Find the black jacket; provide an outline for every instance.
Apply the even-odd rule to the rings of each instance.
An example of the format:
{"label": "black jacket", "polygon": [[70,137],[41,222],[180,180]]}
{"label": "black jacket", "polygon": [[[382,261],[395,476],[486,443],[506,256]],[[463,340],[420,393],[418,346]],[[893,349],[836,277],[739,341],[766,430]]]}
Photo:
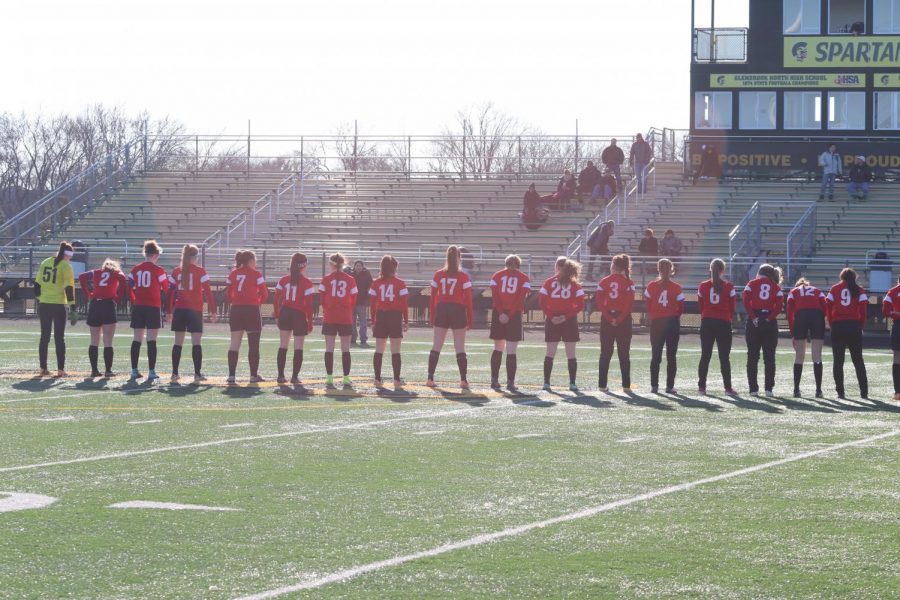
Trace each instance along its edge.
{"label": "black jacket", "polygon": [[641,239],[638,250],[641,255],[650,256],[659,256],[659,243],[658,238],[652,237],[649,238],[645,237]]}
{"label": "black jacket", "polygon": [[870,182],[872,179],[872,173],[870,167],[864,163],[860,165],[855,163],[849,168],[848,175],[849,182],[857,183]]}
{"label": "black jacket", "polygon": [[621,148],[617,146],[609,146],[602,151],[601,160],[606,166],[622,165],[625,160],[624,154]]}
{"label": "black jacket", "polygon": [[574,176],[568,181],[565,180],[565,175],[559,179],[557,188],[557,192],[562,198],[568,197],[573,197],[576,191],[576,181]]}
{"label": "black jacket", "polygon": [[356,306],[369,306],[369,291],[373,282],[372,274],[366,269],[364,269],[358,273],[354,271],[353,276],[357,286],[358,294],[356,302]]}
{"label": "black jacket", "polygon": [[630,159],[631,163],[648,164],[652,158],[652,150],[648,142],[644,140],[637,141],[632,144],[630,152]]}
{"label": "black jacket", "polygon": [[578,183],[581,190],[586,191],[592,191],[595,185],[599,184],[601,176],[601,173],[597,167],[592,165],[584,168],[578,175]]}

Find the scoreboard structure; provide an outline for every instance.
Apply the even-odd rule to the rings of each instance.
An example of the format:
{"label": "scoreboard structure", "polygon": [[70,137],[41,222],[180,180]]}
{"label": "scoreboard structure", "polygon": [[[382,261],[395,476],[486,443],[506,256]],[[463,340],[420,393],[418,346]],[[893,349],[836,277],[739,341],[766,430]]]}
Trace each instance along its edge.
{"label": "scoreboard structure", "polygon": [[721,175],[743,177],[782,177],[811,176],[817,172],[817,158],[832,141],[849,164],[856,155],[864,155],[878,178],[900,179],[900,0],[752,0],[749,4],[749,28],[715,28],[715,0],[711,0],[712,15],[710,28],[692,28],[690,141],[686,155],[690,169],[698,169],[704,151],[715,154]]}

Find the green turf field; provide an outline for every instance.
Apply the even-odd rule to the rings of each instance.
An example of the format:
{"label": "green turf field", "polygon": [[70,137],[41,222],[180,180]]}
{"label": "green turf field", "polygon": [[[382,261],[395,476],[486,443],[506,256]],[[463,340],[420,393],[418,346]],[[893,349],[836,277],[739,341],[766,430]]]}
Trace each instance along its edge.
{"label": "green turf field", "polygon": [[[423,387],[429,332],[411,332],[404,349],[405,392],[381,392],[370,384],[372,350],[354,350],[354,389],[326,392],[322,383],[322,337],[310,335],[302,376],[314,393],[300,397],[274,386],[224,388],[226,332],[222,325],[207,330],[205,364],[215,386],[128,385],[124,376],[107,382],[85,382],[87,331],[81,323],[69,335],[69,380],[35,380],[37,323],[3,321],[0,330],[0,511],[34,499],[20,493],[55,498],[47,507],[0,512],[0,598],[238,598],[242,597],[431,598],[900,598],[900,404],[893,402],[889,351],[867,351],[872,401],[855,400],[855,378],[847,362],[848,401],[835,400],[826,348],[825,400],[790,398],[792,353],[786,339],[780,343],[778,398],[723,397],[714,358],[708,398],[695,395],[698,346],[693,335],[682,339],[678,397],[650,395],[648,339],[637,336],[632,354],[635,389],[631,396],[616,390],[618,362],[613,361],[611,394],[596,393],[597,336],[585,335],[580,351],[579,396],[564,390],[565,361],[558,359],[554,378],[559,393],[538,393],[543,355],[540,333],[531,333],[520,351],[519,379],[526,394],[515,399],[486,390],[489,347],[486,330],[470,332],[469,354],[472,391],[461,395],[450,345],[441,360],[436,392]],[[233,509],[226,511],[110,507],[135,500]],[[274,378],[275,328],[265,330],[261,374]],[[116,370],[125,374],[131,333],[124,326],[117,341]],[[735,338],[734,386],[745,391],[743,340]],[[161,337],[159,373],[168,373],[171,336]],[[186,351],[181,372],[191,372],[190,351]],[[238,378],[248,376],[243,356]],[[810,366],[804,382],[813,391]]]}

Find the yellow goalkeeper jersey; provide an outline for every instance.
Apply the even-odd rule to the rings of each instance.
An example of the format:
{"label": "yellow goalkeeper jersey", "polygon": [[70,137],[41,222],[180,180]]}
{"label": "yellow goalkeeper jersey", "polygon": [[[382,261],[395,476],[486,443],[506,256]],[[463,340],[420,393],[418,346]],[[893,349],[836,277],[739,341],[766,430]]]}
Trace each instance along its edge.
{"label": "yellow goalkeeper jersey", "polygon": [[39,267],[35,279],[36,283],[40,286],[40,291],[37,297],[44,304],[74,304],[74,299],[69,301],[66,295],[65,288],[71,286],[74,298],[75,283],[73,270],[68,260],[61,260],[58,264],[54,265],[55,256],[44,260]]}

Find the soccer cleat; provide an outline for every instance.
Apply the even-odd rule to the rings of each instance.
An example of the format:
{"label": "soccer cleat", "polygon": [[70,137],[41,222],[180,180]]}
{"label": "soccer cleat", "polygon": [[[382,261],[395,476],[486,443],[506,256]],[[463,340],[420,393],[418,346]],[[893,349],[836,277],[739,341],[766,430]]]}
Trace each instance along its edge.
{"label": "soccer cleat", "polygon": [[159,379],[159,375],[155,372],[156,371],[151,369],[148,374],[147,380],[148,382],[153,381]]}
{"label": "soccer cleat", "polygon": [[774,391],[772,390],[765,390],[765,395],[767,398],[771,398],[774,397]]}
{"label": "soccer cleat", "polygon": [[395,388],[396,389],[398,389],[403,387],[404,383],[401,379],[396,379],[392,381]]}
{"label": "soccer cleat", "polygon": [[60,369],[57,371],[56,378],[64,378],[68,376],[68,375],[64,370]]}
{"label": "soccer cleat", "polygon": [[655,394],[659,394],[658,387],[654,386],[652,387],[651,388],[651,393]]}
{"label": "soccer cleat", "polygon": [[725,394],[731,397],[735,397],[739,395],[738,394],[733,388],[726,388],[725,390]]}
{"label": "soccer cleat", "polygon": [[896,401],[900,401],[900,392],[899,392],[894,395],[894,400]]}
{"label": "soccer cleat", "polygon": [[49,377],[51,374],[49,370],[45,369],[41,369],[39,373],[39,376],[42,377]]}
{"label": "soccer cleat", "polygon": [[342,382],[344,387],[351,387],[352,385],[351,379],[350,376],[345,375],[344,377],[343,375]]}
{"label": "soccer cleat", "polygon": [[704,387],[699,387],[698,390],[698,394],[702,396],[706,396],[707,394],[706,388]]}
{"label": "soccer cleat", "polygon": [[170,384],[178,384],[181,377],[177,374],[173,373],[170,378]]}
{"label": "soccer cleat", "polygon": [[519,394],[520,392],[519,388],[516,386],[514,382],[508,382],[506,388],[509,393],[515,394]]}
{"label": "soccer cleat", "polygon": [[542,390],[545,391],[549,392],[552,391],[552,387],[550,383],[546,382],[545,382],[542,387]]}
{"label": "soccer cleat", "polygon": [[603,393],[607,393],[609,390],[609,388],[607,387],[598,387],[598,391]]}
{"label": "soccer cleat", "polygon": [[332,387],[334,386],[333,377],[332,375],[327,375],[325,379],[325,383],[327,387]]}
{"label": "soccer cleat", "polygon": [[236,385],[236,378],[233,376],[229,376],[226,380],[227,385],[231,386]]}
{"label": "soccer cleat", "polygon": [[276,380],[276,381],[279,385],[283,385],[287,383],[287,379],[283,375],[279,375]]}
{"label": "soccer cleat", "polygon": [[382,379],[374,379],[374,383],[375,387],[380,388],[384,387],[384,383]]}
{"label": "soccer cleat", "polygon": [[844,392],[838,392],[837,397],[838,395],[838,399],[843,400],[847,399],[846,398]]}
{"label": "soccer cleat", "polygon": [[490,386],[492,390],[496,391],[500,391],[502,389],[498,379],[492,379],[491,382]]}
{"label": "soccer cleat", "polygon": [[802,396],[801,391],[799,388],[795,388],[793,393],[793,397],[796,398],[801,398]]}
{"label": "soccer cleat", "polygon": [[292,377],[290,381],[291,384],[295,386],[302,386],[302,383],[299,377]]}
{"label": "soccer cleat", "polygon": [[102,377],[102,373],[97,370],[93,370],[90,375],[89,377],[91,378],[95,378]]}
{"label": "soccer cleat", "polygon": [[576,393],[580,392],[580,391],[576,383],[570,383],[569,386],[569,391],[572,392]]}
{"label": "soccer cleat", "polygon": [[469,390],[470,388],[469,382],[465,380],[461,380],[460,383],[460,388],[463,390]]}
{"label": "soccer cleat", "polygon": [[249,383],[253,384],[265,382],[266,380],[262,377],[258,375],[254,375],[256,376],[251,376],[249,380]]}
{"label": "soccer cleat", "polygon": [[665,391],[666,394],[676,395],[677,394],[677,390],[674,388],[666,388]]}
{"label": "soccer cleat", "polygon": [[425,384],[427,387],[434,388],[436,387],[436,382],[432,379],[428,379]]}
{"label": "soccer cleat", "polygon": [[815,397],[818,399],[824,398],[824,394],[823,394],[822,390],[816,390]]}
{"label": "soccer cleat", "polygon": [[200,373],[195,373],[193,379],[193,383],[195,384],[199,384],[203,382],[207,381],[207,378],[204,374]]}
{"label": "soccer cleat", "polygon": [[115,377],[116,375],[113,371],[109,370],[103,374],[103,376],[105,379],[109,379]]}
{"label": "soccer cleat", "polygon": [[[752,390],[748,393],[753,397],[759,397],[759,391],[757,390]],[[726,392],[727,394],[727,389]]]}

